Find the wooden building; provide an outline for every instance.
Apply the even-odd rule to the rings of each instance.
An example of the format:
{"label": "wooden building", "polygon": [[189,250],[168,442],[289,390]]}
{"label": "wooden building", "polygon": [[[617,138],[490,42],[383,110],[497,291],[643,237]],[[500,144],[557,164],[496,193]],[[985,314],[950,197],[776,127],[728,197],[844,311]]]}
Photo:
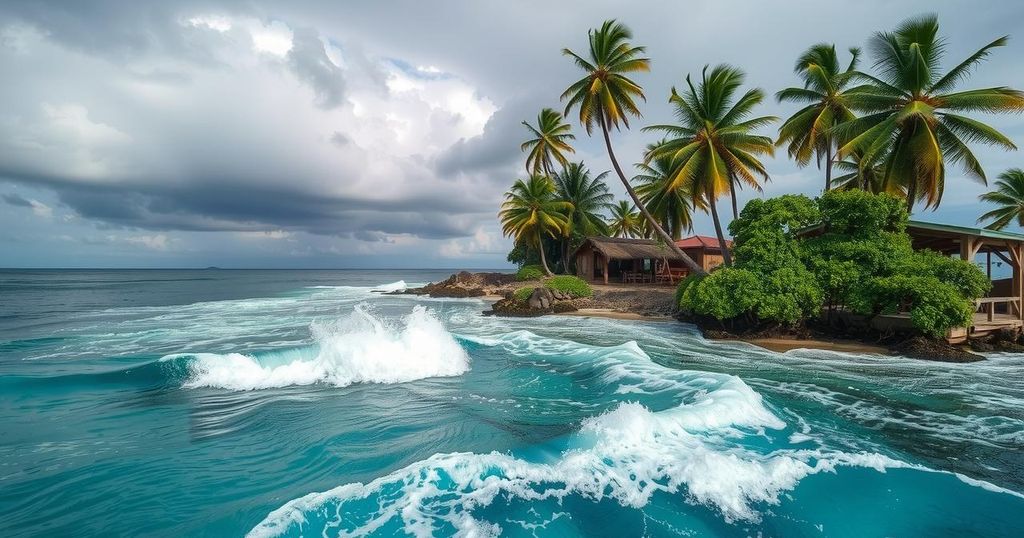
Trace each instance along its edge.
{"label": "wooden building", "polygon": [[[911,220],[908,224],[907,231],[916,250],[928,249],[980,265],[994,285],[988,297],[977,300],[973,326],[953,331],[947,338],[952,342],[961,342],[970,337],[987,335],[1001,328],[1016,328],[1024,326],[1024,309],[1021,300],[1024,290],[1024,279],[1022,273],[1022,260],[1024,256],[1024,235],[1008,232]],[[993,278],[993,264],[1007,264],[1011,274],[1006,278]]]}
{"label": "wooden building", "polygon": [[[575,264],[577,276],[586,280],[599,282],[660,283],[674,284],[687,275],[688,270],[682,259],[666,246],[654,240],[604,237],[596,236],[587,238],[575,252]],[[717,238],[703,236],[692,236],[675,242],[680,248],[707,272],[723,264],[722,252]]]}
{"label": "wooden building", "polygon": [[[715,237],[696,235],[679,240],[675,242],[681,249],[706,271],[711,271],[724,263],[723,255],[719,240]],[[727,248],[732,248],[732,241],[726,240]],[[671,266],[676,267],[675,262]],[[683,262],[679,261],[680,267]]]}

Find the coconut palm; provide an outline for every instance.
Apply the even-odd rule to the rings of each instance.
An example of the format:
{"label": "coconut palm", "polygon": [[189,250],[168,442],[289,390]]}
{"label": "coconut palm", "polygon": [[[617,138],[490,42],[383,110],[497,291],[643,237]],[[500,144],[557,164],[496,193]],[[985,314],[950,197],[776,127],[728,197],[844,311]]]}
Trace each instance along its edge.
{"label": "coconut palm", "polygon": [[527,180],[517,180],[505,197],[499,213],[499,217],[504,235],[513,237],[516,243],[534,246],[539,250],[542,267],[547,275],[552,275],[546,261],[543,237],[559,238],[567,234],[570,226],[569,216],[573,208],[571,203],[556,199],[554,183],[547,176],[533,175]]}
{"label": "coconut palm", "polygon": [[635,206],[627,200],[621,200],[616,204],[609,206],[611,214],[608,225],[609,232],[612,237],[623,237],[628,238],[642,236],[645,219],[637,212]]}
{"label": "coconut palm", "polygon": [[837,146],[833,129],[837,125],[857,118],[850,106],[849,94],[862,90],[864,86],[850,87],[855,78],[860,49],[850,48],[851,59],[844,71],[840,65],[834,45],[821,43],[813,46],[803,53],[797,61],[794,70],[803,81],[803,87],[792,87],[781,90],[775,95],[779,102],[807,103],[783,123],[779,130],[778,145],[787,144],[788,155],[802,167],[807,165],[814,156],[820,169],[824,165],[826,191],[832,188],[832,171]]}
{"label": "coconut palm", "polygon": [[703,205],[710,209],[726,265],[731,265],[731,254],[724,247],[726,243],[716,205],[718,198],[727,192],[732,196],[735,217],[735,183],[741,182],[757,190],[761,190],[760,180],[768,181],[768,174],[758,157],[773,154],[774,142],[769,138],[751,132],[776,120],[772,115],[747,119],[754,107],[763,101],[763,92],[759,89],[749,90],[734,101],[733,96],[743,83],[744,75],[739,69],[724,64],[715,67],[709,72],[705,65],[699,85],[695,86],[688,75],[686,79],[687,89],[682,95],[673,86],[670,99],[675,108],[678,125],[654,125],[643,129],[664,132],[667,138],[649,149],[645,156],[645,163],[663,157],[671,158],[672,176],[671,186],[686,188],[690,193],[695,205]]}
{"label": "coconut palm", "polygon": [[870,88],[851,97],[851,107],[865,113],[862,117],[837,127],[837,134],[847,140],[837,151],[842,159],[858,151],[865,165],[882,164],[885,183],[896,183],[906,188],[908,210],[920,199],[928,209],[939,206],[944,189],[946,162],[960,164],[968,176],[986,184],[985,172],[966,143],[980,142],[1008,149],[1017,149],[1012,141],[992,127],[960,113],[985,112],[1007,112],[1024,110],[1024,93],[1007,87],[996,87],[952,92],[959,83],[966,79],[973,68],[989,56],[992,49],[1005,45],[1007,37],[998,38],[975,52],[945,74],[939,71],[946,43],[939,36],[936,16],[925,16],[903,22],[894,32],[879,32],[869,41],[878,77],[859,72],[858,77],[868,80]]}
{"label": "coconut palm", "polygon": [[[692,231],[692,215],[691,211],[692,197],[684,184],[673,185],[672,176],[672,160],[670,156],[663,156],[646,163],[636,164],[639,172],[632,180],[636,185],[636,192],[649,211],[674,240],[680,239],[684,231]],[[648,151],[656,146],[650,145]]]}
{"label": "coconut palm", "polygon": [[873,193],[887,193],[904,199],[907,193],[903,187],[895,183],[884,183],[884,171],[882,166],[878,164],[862,167],[860,159],[856,153],[843,160],[835,161],[834,166],[838,175],[833,178],[833,188],[840,190],[862,190]]}
{"label": "coconut palm", "polygon": [[980,216],[977,222],[992,221],[985,227],[994,230],[1001,230],[1014,221],[1020,226],[1024,226],[1024,170],[1017,168],[1012,168],[1000,174],[994,190],[980,195],[979,200],[1000,206]]}
{"label": "coconut palm", "polygon": [[[554,176],[557,199],[573,204],[573,210],[570,217],[570,231],[573,236],[607,235],[608,228],[601,212],[614,198],[604,181],[607,171],[592,177],[588,168],[581,161],[568,164],[562,171]],[[569,268],[568,258],[570,238],[568,233],[562,240],[562,253],[563,267],[567,272]]]}
{"label": "coconut palm", "polygon": [[589,47],[588,60],[568,49],[563,49],[564,54],[573,58],[577,66],[585,72],[585,76],[571,85],[560,98],[567,101],[565,112],[566,116],[574,108],[578,108],[580,124],[591,134],[596,126],[600,128],[611,163],[630,198],[639,209],[648,224],[676,255],[680,257],[693,273],[704,274],[704,270],[676,245],[644,206],[623,172],[615,156],[610,138],[610,128],[629,128],[629,117],[641,117],[636,99],[645,99],[642,88],[626,76],[632,73],[649,71],[650,59],[643,57],[646,48],[632,45],[629,41],[633,36],[627,27],[613,20],[608,20],[598,29],[592,29],[588,34]]}
{"label": "coconut palm", "polygon": [[527,173],[552,175],[553,160],[565,167],[568,163],[567,153],[574,153],[574,149],[569,145],[569,141],[574,140],[575,136],[570,132],[571,126],[563,120],[563,116],[553,109],[545,108],[538,115],[536,128],[525,121],[521,122],[530,132],[533,137],[521,145],[521,150],[528,153],[526,161]]}

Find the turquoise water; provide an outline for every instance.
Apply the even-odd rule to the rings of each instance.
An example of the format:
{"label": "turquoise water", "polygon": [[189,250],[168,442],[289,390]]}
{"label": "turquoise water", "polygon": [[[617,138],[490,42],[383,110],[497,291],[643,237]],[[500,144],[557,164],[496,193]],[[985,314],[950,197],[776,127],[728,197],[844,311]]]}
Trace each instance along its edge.
{"label": "turquoise water", "polygon": [[1020,536],[1024,516],[1024,356],[998,355],[981,364],[957,365],[816,351],[773,353],[743,344],[708,342],[686,324],[557,317],[506,319],[480,316],[484,302],[381,295],[372,291],[444,278],[444,271],[0,271],[0,536],[124,535],[175,536],[501,535],[519,536]]}

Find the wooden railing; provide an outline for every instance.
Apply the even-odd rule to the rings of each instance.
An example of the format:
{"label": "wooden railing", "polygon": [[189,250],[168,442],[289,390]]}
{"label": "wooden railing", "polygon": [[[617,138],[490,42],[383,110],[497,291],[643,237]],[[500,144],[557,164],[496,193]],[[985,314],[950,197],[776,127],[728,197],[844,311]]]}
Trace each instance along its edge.
{"label": "wooden railing", "polygon": [[1008,305],[1007,312],[1012,315],[1015,307],[1017,312],[1020,312],[1021,304],[1021,297],[983,297],[975,300],[975,304],[976,310],[984,306],[987,319],[990,322],[994,320],[995,310],[995,305],[1004,303]]}

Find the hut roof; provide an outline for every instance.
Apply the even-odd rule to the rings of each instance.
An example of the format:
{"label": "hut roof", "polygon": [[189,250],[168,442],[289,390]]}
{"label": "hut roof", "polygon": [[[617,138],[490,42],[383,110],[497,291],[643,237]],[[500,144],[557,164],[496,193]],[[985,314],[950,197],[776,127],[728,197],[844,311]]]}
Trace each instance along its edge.
{"label": "hut roof", "polygon": [[[675,241],[676,245],[683,249],[700,248],[708,250],[721,250],[720,243],[716,237],[696,235],[685,238]],[[732,247],[732,241],[726,240],[727,247]]]}
{"label": "hut roof", "polygon": [[673,251],[653,240],[647,239],[634,239],[594,236],[586,239],[580,248],[588,244],[610,260],[647,259],[679,259]]}

